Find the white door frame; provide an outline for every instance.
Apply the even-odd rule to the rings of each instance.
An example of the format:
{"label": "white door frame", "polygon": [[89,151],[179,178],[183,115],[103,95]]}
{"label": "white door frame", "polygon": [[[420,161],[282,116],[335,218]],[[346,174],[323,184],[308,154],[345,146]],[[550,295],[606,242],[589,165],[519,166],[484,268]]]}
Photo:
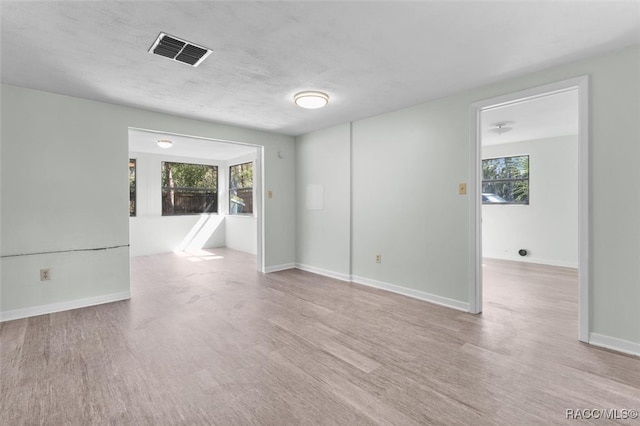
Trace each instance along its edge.
{"label": "white door frame", "polygon": [[264,178],[264,147],[256,145],[257,153],[255,162],[254,181],[255,188],[254,193],[256,205],[257,217],[257,250],[256,261],[258,272],[265,273],[266,271],[265,260],[266,247],[265,228],[264,224],[265,210],[263,195],[265,193]]}
{"label": "white door frame", "polygon": [[589,263],[590,249],[589,217],[589,79],[586,75],[476,102],[470,105],[470,175],[469,190],[470,204],[470,218],[469,299],[470,312],[476,314],[482,312],[482,228],[481,223],[482,205],[480,197],[482,181],[481,174],[481,112],[499,107],[574,89],[578,89],[578,252],[579,300],[578,313],[579,317],[578,340],[585,342],[589,342],[590,322],[590,267]]}

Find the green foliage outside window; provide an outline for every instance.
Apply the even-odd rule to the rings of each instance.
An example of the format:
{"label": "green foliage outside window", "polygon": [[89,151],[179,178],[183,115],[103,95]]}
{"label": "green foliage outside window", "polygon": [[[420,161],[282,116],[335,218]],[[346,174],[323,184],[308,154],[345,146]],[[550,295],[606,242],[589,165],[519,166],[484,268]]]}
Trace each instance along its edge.
{"label": "green foliage outside window", "polygon": [[235,165],[230,167],[229,180],[230,205],[229,210],[229,214],[249,214],[253,213],[253,162]]}
{"label": "green foliage outside window", "polygon": [[529,155],[486,159],[482,161],[482,170],[483,174],[482,189],[482,199],[484,204],[529,204]]}
{"label": "green foliage outside window", "polygon": [[136,159],[129,159],[129,178],[130,200],[130,216],[136,216]]}
{"label": "green foliage outside window", "polygon": [[162,162],[162,215],[178,215],[217,212],[217,191],[218,179],[216,166],[182,163]]}

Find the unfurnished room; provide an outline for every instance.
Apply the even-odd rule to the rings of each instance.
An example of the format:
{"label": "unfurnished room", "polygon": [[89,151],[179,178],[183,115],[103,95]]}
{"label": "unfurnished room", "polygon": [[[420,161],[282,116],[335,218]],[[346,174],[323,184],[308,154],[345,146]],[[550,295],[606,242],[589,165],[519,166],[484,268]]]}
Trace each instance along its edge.
{"label": "unfurnished room", "polygon": [[640,217],[640,64],[640,1],[110,1],[0,1],[0,425],[470,425],[637,424],[640,420]]}

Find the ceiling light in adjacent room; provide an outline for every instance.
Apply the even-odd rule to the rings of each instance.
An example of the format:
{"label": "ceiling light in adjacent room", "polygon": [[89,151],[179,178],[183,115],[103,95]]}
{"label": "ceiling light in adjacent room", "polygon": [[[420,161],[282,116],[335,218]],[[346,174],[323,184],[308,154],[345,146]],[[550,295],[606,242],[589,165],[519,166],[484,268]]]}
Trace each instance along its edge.
{"label": "ceiling light in adjacent room", "polygon": [[514,122],[510,121],[506,121],[504,122],[499,122],[492,125],[493,128],[490,131],[499,135],[501,135],[512,130],[513,130],[513,128],[508,126],[510,124],[514,124]]}
{"label": "ceiling light in adjacent room", "polygon": [[327,105],[329,100],[329,96],[325,93],[316,91],[303,91],[305,92],[300,92],[294,95],[294,100],[297,105],[303,108],[310,109],[314,109],[321,108]]}
{"label": "ceiling light in adjacent room", "polygon": [[159,140],[157,140],[157,143],[158,147],[166,149],[171,148],[173,143],[172,142],[171,140],[163,139]]}

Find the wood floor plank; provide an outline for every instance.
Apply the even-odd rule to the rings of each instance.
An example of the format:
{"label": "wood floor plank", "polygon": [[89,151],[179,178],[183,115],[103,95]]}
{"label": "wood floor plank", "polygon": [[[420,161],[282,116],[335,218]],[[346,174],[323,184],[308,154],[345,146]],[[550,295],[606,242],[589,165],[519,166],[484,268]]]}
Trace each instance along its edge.
{"label": "wood floor plank", "polygon": [[[472,315],[384,291],[294,270],[263,275],[255,272],[255,257],[227,249],[132,258],[132,300],[2,323],[0,327],[0,424],[7,425],[351,425],[497,425],[570,424],[564,410],[599,408],[640,409],[640,358],[592,347],[577,341],[577,277],[576,270],[485,259],[484,264],[484,314]],[[586,424],[633,424],[632,420],[584,420]]]}

